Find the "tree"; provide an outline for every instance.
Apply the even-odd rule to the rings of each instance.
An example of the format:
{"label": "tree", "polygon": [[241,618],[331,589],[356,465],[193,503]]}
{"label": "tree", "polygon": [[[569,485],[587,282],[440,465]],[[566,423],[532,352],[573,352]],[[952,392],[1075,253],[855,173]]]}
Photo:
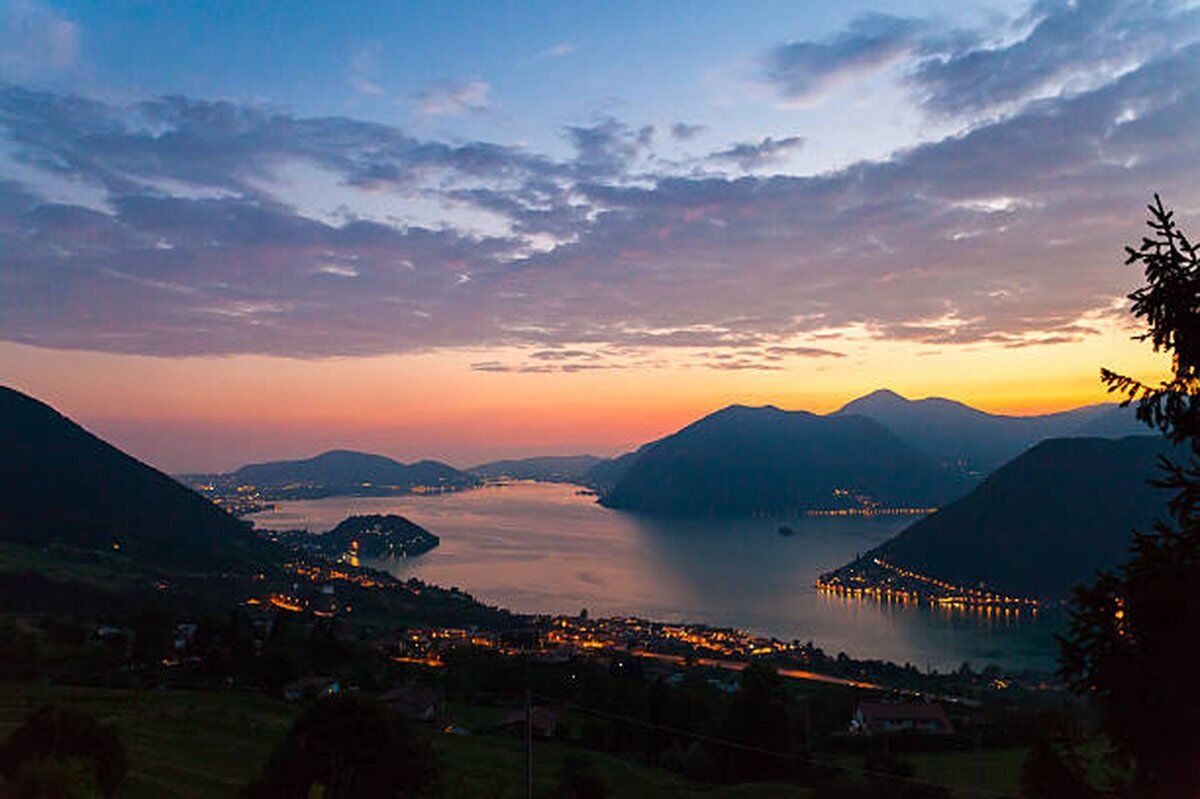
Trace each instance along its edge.
{"label": "tree", "polygon": [[610,795],[609,780],[604,771],[592,761],[572,754],[565,757],[560,768],[556,795],[564,799],[604,799]]}
{"label": "tree", "polygon": [[315,788],[326,799],[346,799],[350,797],[405,797],[414,795],[433,782],[437,775],[435,756],[431,746],[404,723],[377,704],[350,697],[332,697],[317,702],[298,718],[286,738],[274,752],[261,778],[246,789],[248,799],[307,799]]}
{"label": "tree", "polygon": [[1041,737],[1032,747],[1022,766],[1021,775],[1021,795],[1027,799],[1060,799],[1065,796],[1077,799],[1090,799],[1098,794],[1088,783],[1077,752],[1067,744],[1053,741],[1047,737]]}
{"label": "tree", "polygon": [[35,711],[13,732],[0,750],[0,773],[15,786],[16,795],[53,797],[94,796],[113,797],[127,772],[127,760],[124,746],[114,732],[86,714],[71,709],[46,706]]}
{"label": "tree", "polygon": [[1135,405],[1137,417],[1179,446],[1177,459],[1162,459],[1163,475],[1156,483],[1174,492],[1167,506],[1170,520],[1159,520],[1151,532],[1134,532],[1131,559],[1119,568],[1101,574],[1093,584],[1075,589],[1068,632],[1060,641],[1060,671],[1075,691],[1092,698],[1100,713],[1102,728],[1117,754],[1132,767],[1132,792],[1139,797],[1187,796],[1200,782],[1200,703],[1195,699],[1194,660],[1189,655],[1200,638],[1200,420],[1200,262],[1197,251],[1157,196],[1149,207],[1151,235],[1127,250],[1127,263],[1142,266],[1147,283],[1130,295],[1133,315],[1147,326],[1139,338],[1171,357],[1171,376],[1154,385],[1104,369],[1101,378],[1111,392],[1122,394],[1124,406]]}

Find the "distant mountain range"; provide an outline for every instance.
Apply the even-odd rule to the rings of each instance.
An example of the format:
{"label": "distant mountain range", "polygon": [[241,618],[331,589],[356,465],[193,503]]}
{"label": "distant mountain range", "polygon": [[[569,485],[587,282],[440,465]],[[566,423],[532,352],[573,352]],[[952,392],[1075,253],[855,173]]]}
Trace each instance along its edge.
{"label": "distant mountain range", "polygon": [[993,473],[970,494],[915,523],[846,568],[865,567],[876,557],[911,570],[969,587],[981,582],[1009,594],[1060,597],[1067,595],[1073,585],[1090,579],[1098,569],[1111,567],[1127,558],[1133,529],[1149,530],[1154,520],[1165,516],[1169,493],[1147,482],[1158,475],[1157,458],[1171,451],[1168,443],[1154,435],[1119,439],[1081,438],[1056,439],[1042,442]]}
{"label": "distant mountain range", "polygon": [[104,442],[43,403],[17,391],[0,386],[0,512],[0,540],[37,547],[54,544],[120,554],[144,563],[196,571],[234,567],[257,561],[263,545],[245,525],[180,483]]}
{"label": "distant mountain range", "polygon": [[801,411],[784,411],[774,407],[730,406],[641,449],[601,500],[608,507],[666,516],[731,516],[792,511],[809,508],[849,507],[864,500],[888,506],[927,507],[939,505],[968,491],[971,485],[965,476],[910,446],[878,422],[855,415],[821,416]]}
{"label": "distant mountain range", "polygon": [[942,463],[955,464],[973,473],[984,474],[1010,460],[1038,442],[1046,439],[1073,436],[1121,437],[1146,434],[1149,429],[1137,422],[1131,409],[1122,409],[1116,404],[1099,404],[1051,414],[1030,416],[1010,416],[990,414],[956,401],[940,398],[909,400],[890,390],[880,390],[852,401],[833,414],[838,416],[853,415],[868,417],[884,425],[909,444],[932,455]]}
{"label": "distant mountain range", "polygon": [[845,490],[869,501],[913,507],[938,504],[962,495],[988,473],[1044,439],[1067,436],[1120,437],[1147,433],[1147,429],[1135,420],[1132,411],[1113,404],[1094,405],[1052,414],[1023,417],[990,414],[955,401],[939,398],[909,400],[887,389],[856,399],[835,412],[822,416],[799,411],[731,406],[628,454],[594,464],[578,481],[599,491],[602,503],[615,508],[666,516],[721,515],[827,508],[845,501]]}
{"label": "distant mountain range", "polygon": [[479,485],[479,478],[437,461],[427,460],[406,464],[381,455],[344,450],[332,450],[308,459],[270,462],[243,466],[232,473],[236,484],[256,486],[268,498],[289,499],[353,494],[370,495],[404,493],[419,489],[456,490]]}
{"label": "distant mountain range", "polygon": [[481,464],[466,470],[471,474],[488,479],[508,478],[522,480],[533,480],[545,482],[562,482],[577,483],[583,480],[589,471],[607,460],[593,455],[579,455],[575,456],[544,456],[519,459],[502,460]]}

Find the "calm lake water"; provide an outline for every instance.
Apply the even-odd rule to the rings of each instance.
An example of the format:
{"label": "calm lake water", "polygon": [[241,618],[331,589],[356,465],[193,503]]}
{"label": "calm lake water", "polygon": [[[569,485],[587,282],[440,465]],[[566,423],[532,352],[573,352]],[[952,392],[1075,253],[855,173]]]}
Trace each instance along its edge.
{"label": "calm lake water", "polygon": [[1053,634],[1062,621],[1057,613],[1005,618],[919,608],[903,608],[831,597],[814,590],[813,579],[881,542],[911,522],[912,518],[790,519],[796,535],[781,537],[776,520],[756,519],[729,521],[663,521],[603,508],[568,484],[519,483],[444,495],[373,498],[340,497],[279,503],[277,509],[250,516],[260,528],[326,531],[351,514],[401,513],[441,537],[441,546],[418,558],[376,564],[401,577],[414,576],[437,585],[458,587],[487,602],[528,613],[575,613],[585,607],[592,615],[634,615],[661,620],[701,622],[741,628],[787,640],[812,641],[828,652],[948,669],[968,660],[978,667],[990,662],[1009,668],[1053,669]]}

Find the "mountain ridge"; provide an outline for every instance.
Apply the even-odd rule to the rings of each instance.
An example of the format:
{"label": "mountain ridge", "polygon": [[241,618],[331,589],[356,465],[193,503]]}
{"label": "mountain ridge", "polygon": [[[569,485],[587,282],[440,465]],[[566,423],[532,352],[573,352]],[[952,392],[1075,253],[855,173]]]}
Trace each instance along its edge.
{"label": "mountain ridge", "polygon": [[1045,440],[994,472],[969,494],[905,528],[900,533],[834,573],[869,569],[875,557],[930,576],[969,587],[981,583],[1011,594],[1063,598],[1073,585],[1089,580],[1097,570],[1112,567],[1127,557],[1133,529],[1147,530],[1156,518],[1165,518],[1169,493],[1151,484],[1159,457],[1173,452],[1172,446],[1158,436],[1146,435],[1115,439],[1093,438],[1061,438]]}
{"label": "mountain ridge", "polygon": [[883,504],[929,506],[961,494],[969,488],[964,478],[934,463],[873,420],[856,416],[822,416],[806,411],[784,411],[775,406],[730,405],[641,448],[625,470],[601,496],[601,503],[613,508],[666,516],[723,516],[794,511],[852,501],[848,497],[859,492]]}
{"label": "mountain ridge", "polygon": [[344,449],[332,449],[309,458],[273,461],[243,465],[233,472],[232,477],[238,484],[254,486],[279,498],[327,496],[346,493],[397,493],[422,488],[454,490],[478,485],[478,479],[439,461],[427,459],[407,464],[383,455]]}
{"label": "mountain ridge", "polygon": [[929,453],[944,463],[957,464],[970,473],[986,473],[1008,461],[1039,441],[1059,437],[1092,433],[1112,437],[1143,434],[1147,431],[1133,418],[1133,412],[1116,404],[1094,404],[1047,414],[1020,416],[988,413],[959,401],[934,396],[913,400],[889,389],[880,389],[848,402],[830,415],[863,415],[882,423],[910,444]]}
{"label": "mountain ridge", "polygon": [[48,405],[14,389],[0,386],[0,450],[7,456],[0,461],[0,539],[31,546],[54,544],[115,552],[153,564],[192,569],[224,568],[256,562],[261,544],[247,526],[176,480],[110,445]]}

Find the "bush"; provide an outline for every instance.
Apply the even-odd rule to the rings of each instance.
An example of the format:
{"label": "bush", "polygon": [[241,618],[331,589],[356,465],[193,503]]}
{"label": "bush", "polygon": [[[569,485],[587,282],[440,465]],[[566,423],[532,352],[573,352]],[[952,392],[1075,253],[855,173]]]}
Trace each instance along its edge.
{"label": "bush", "polygon": [[127,772],[127,758],[123,744],[114,732],[86,714],[70,709],[46,706],[39,709],[29,716],[11,735],[0,751],[0,773],[28,796],[67,797],[100,793],[104,797],[113,797]]}

